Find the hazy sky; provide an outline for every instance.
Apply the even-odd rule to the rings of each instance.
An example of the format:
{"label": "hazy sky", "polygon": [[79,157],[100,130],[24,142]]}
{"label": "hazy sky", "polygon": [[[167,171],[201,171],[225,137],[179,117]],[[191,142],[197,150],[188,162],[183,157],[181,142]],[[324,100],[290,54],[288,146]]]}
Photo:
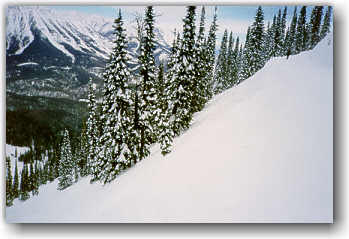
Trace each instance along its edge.
{"label": "hazy sky", "polygon": [[[256,12],[258,6],[218,6],[218,30],[217,35],[219,41],[222,36],[225,29],[233,32],[234,37],[238,36],[244,40],[247,29],[253,22]],[[173,30],[176,29],[181,31],[183,23],[182,20],[186,12],[185,6],[155,6],[154,8],[157,15],[155,25],[161,29],[165,36],[166,40],[171,42],[173,38]],[[134,18],[134,13],[136,12],[144,14],[145,6],[67,6],[49,6],[52,8],[59,10],[65,10],[77,11],[86,13],[99,15],[110,18],[116,18],[117,9],[121,9],[127,26]],[[284,6],[265,6],[261,8],[264,10],[265,24],[269,21],[272,21],[273,15],[278,13],[279,8],[283,10]],[[207,29],[212,21],[214,6],[206,6],[206,25]],[[288,6],[288,21],[293,17],[294,6]],[[201,7],[197,7],[196,16],[197,22],[200,19]],[[307,12],[311,11],[310,7]],[[298,11],[301,9],[298,6]]]}

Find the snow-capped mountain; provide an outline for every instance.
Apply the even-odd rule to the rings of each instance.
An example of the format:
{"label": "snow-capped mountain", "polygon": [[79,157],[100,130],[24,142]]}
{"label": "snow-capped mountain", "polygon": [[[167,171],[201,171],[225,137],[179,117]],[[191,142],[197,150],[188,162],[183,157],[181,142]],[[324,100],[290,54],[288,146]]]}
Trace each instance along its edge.
{"label": "snow-capped mountain", "polygon": [[[96,77],[96,82],[100,82],[100,72],[105,65],[113,46],[113,19],[95,15],[90,15],[72,11],[59,11],[46,7],[22,6],[9,6],[6,10],[6,69],[7,91],[27,95],[40,95],[61,97],[78,98],[86,92],[86,84],[90,76]],[[129,24],[125,24],[128,37],[128,50],[131,68],[135,69],[137,64],[137,53],[139,46],[134,27]],[[155,29],[156,41],[155,57],[157,62],[166,58],[170,48],[159,29]]]}

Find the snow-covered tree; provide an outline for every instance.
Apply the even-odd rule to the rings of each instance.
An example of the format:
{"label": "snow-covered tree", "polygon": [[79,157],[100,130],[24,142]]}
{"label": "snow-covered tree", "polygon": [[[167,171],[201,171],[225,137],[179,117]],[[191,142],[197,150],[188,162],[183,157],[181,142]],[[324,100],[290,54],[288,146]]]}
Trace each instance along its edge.
{"label": "snow-covered tree", "polygon": [[156,129],[157,125],[155,121],[157,105],[157,92],[155,83],[156,81],[156,76],[155,72],[156,70],[155,61],[153,53],[155,46],[154,23],[154,12],[152,6],[148,6],[146,9],[145,16],[144,34],[140,43],[140,54],[138,59],[140,66],[140,80],[138,88],[140,90],[139,107],[139,118],[138,127],[140,130],[140,134],[139,157],[140,160],[148,156],[150,152],[149,149],[150,145],[157,140]]}
{"label": "snow-covered tree", "polygon": [[310,35],[308,40],[310,41],[309,46],[310,49],[314,48],[316,44],[320,41],[320,31],[322,16],[323,10],[323,6],[315,6],[312,11],[310,19],[309,30],[310,31],[308,31]]}
{"label": "snow-covered tree", "polygon": [[188,128],[191,121],[193,113],[191,104],[192,102],[193,92],[190,92],[195,81],[195,62],[196,58],[195,43],[195,6],[188,6],[186,16],[183,20],[183,38],[180,45],[178,55],[178,60],[174,68],[175,75],[173,77],[172,83],[168,92],[170,93],[171,109],[173,115],[172,128],[176,135],[179,135],[181,131]]}
{"label": "snow-covered tree", "polygon": [[[251,27],[249,47],[252,49],[251,54],[251,60],[250,65],[252,73],[253,74],[263,67],[264,66],[266,57],[265,56],[264,31],[264,14],[261,7],[259,5],[256,15],[255,20]],[[279,31],[282,33],[282,30]]]}
{"label": "snow-covered tree", "polygon": [[306,50],[307,46],[308,32],[307,34],[306,23],[306,6],[303,6],[300,11],[300,13],[297,24],[296,35],[296,53]]}
{"label": "snow-covered tree", "polygon": [[6,157],[6,169],[7,167],[6,174],[6,206],[11,206],[13,201],[12,181],[13,180],[12,177],[11,162],[9,157]]}
{"label": "snow-covered tree", "polygon": [[19,179],[18,168],[17,163],[17,159],[16,157],[15,164],[15,171],[13,183],[13,196],[14,198],[18,198],[19,196]]}
{"label": "snow-covered tree", "polygon": [[207,77],[208,73],[206,68],[207,68],[208,59],[207,48],[205,40],[205,9],[203,5],[201,13],[199,29],[197,36],[195,47],[196,47],[196,54],[197,58],[195,62],[196,63],[195,67],[196,71],[196,79],[194,82],[192,92],[193,90],[192,107],[193,113],[200,111],[204,106],[207,100],[206,92],[207,84],[208,84]]}
{"label": "snow-covered tree", "polygon": [[206,70],[207,74],[206,85],[206,92],[205,94],[207,98],[206,100],[208,100],[212,98],[213,94],[214,74],[215,70],[216,50],[216,42],[217,22],[217,7],[215,7],[214,13],[213,20],[210,26],[210,28],[206,42],[207,56],[207,65]]}
{"label": "snow-covered tree", "polygon": [[228,34],[226,29],[225,29],[222,39],[219,53],[215,69],[215,77],[214,94],[218,94],[220,93],[227,88],[227,76],[229,75],[227,69],[228,69],[227,62],[228,64],[227,53]]}
{"label": "snow-covered tree", "polygon": [[323,39],[330,31],[331,20],[332,6],[327,6],[327,9],[325,14],[323,23],[321,27],[320,38],[321,39]]}
{"label": "snow-covered tree", "polygon": [[282,56],[286,54],[285,37],[286,39],[286,24],[287,10],[287,6],[285,6],[283,12],[282,16],[280,30],[281,28],[281,37],[282,49],[280,53],[280,56]]}
{"label": "snow-covered tree", "polygon": [[250,39],[251,37],[251,32],[250,27],[248,27],[246,37],[245,43],[243,48],[241,47],[242,52],[241,55],[241,66],[239,72],[239,82],[240,82],[246,79],[252,75],[253,74],[252,70],[251,65],[252,52]]}
{"label": "snow-covered tree", "polygon": [[291,23],[289,28],[287,37],[285,40],[285,48],[286,54],[287,56],[291,55],[296,54],[296,36],[297,18],[297,7],[295,7]]}
{"label": "snow-covered tree", "polygon": [[27,163],[24,163],[21,173],[20,190],[20,195],[19,199],[23,201],[28,199],[30,197],[28,192],[29,190],[29,179],[28,181],[29,175],[29,171]]}
{"label": "snow-covered tree", "polygon": [[[126,47],[127,49],[127,43],[125,31],[120,10],[118,17],[114,22],[114,37],[115,37],[113,50],[110,55],[110,59],[103,74],[104,78],[104,85],[101,115],[101,120],[103,124],[103,128],[98,145],[98,152],[96,164],[94,168],[92,181],[99,180],[105,183],[112,181],[121,171],[129,166],[134,155],[134,149],[130,154],[126,140],[131,138],[131,130],[128,128],[133,124],[130,113],[132,102],[132,97],[130,85],[131,76],[127,66],[128,61]],[[127,153],[127,157],[123,156]]]}
{"label": "snow-covered tree", "polygon": [[233,51],[232,58],[232,63],[230,72],[230,76],[232,84],[233,85],[239,84],[238,83],[238,74],[240,66],[240,58],[239,54],[240,54],[239,46],[240,46],[239,38],[238,36],[235,42],[235,47]]}
{"label": "snow-covered tree", "polygon": [[86,123],[86,135],[82,135],[81,139],[82,141],[82,153],[85,153],[87,157],[85,162],[84,162],[86,169],[83,169],[82,172],[83,175],[88,173],[96,177],[98,173],[98,161],[97,157],[98,153],[98,148],[99,134],[98,129],[99,129],[97,113],[97,105],[95,93],[95,86],[93,83],[92,77],[89,82],[88,101],[88,117]]}
{"label": "snow-covered tree", "polygon": [[59,167],[58,188],[59,190],[63,190],[68,187],[72,185],[74,181],[74,169],[75,165],[72,154],[70,141],[69,134],[68,130],[66,128],[64,131],[63,137],[63,141],[61,147],[61,155],[59,163]]}

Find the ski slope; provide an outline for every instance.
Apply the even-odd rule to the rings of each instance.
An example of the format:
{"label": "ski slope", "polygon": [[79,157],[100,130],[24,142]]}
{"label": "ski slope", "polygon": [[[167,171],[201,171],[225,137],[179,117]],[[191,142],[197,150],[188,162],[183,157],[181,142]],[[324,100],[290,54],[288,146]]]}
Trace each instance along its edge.
{"label": "ski slope", "polygon": [[24,202],[15,200],[14,206],[6,209],[6,218],[8,222],[173,222],[295,222],[329,223],[333,221],[333,54],[332,35],[330,35],[313,50],[288,58],[277,58],[270,61],[262,70],[246,81],[214,98],[202,112],[196,114],[194,122],[189,130],[175,140],[173,152],[163,158],[158,148],[154,148],[150,157],[144,160],[120,176],[116,181],[104,186],[97,183],[90,185],[86,177],[64,191],[56,191],[56,182],[41,187],[39,195]]}

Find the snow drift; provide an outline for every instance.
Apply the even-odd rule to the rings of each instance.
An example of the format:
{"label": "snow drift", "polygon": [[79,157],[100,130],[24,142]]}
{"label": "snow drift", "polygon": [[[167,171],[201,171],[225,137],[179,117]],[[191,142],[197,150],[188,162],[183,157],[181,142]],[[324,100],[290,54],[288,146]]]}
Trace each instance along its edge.
{"label": "snow drift", "polygon": [[175,140],[173,152],[163,158],[158,148],[153,148],[152,155],[132,168],[108,185],[90,184],[88,178],[81,179],[78,183],[63,191],[56,191],[56,182],[41,187],[39,195],[24,202],[15,200],[14,206],[6,209],[6,218],[8,222],[320,222],[333,222],[333,215],[333,57],[332,35],[321,42],[314,50],[287,58],[277,58],[272,60],[259,72],[238,86],[226,91],[212,100],[203,111],[197,114],[190,129]]}

